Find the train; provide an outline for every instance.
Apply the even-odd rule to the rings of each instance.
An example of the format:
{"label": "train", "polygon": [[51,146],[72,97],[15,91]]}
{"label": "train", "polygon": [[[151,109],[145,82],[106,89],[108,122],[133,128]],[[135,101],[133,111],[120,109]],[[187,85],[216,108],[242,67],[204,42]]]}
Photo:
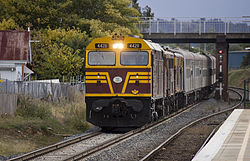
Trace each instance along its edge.
{"label": "train", "polygon": [[203,53],[195,53],[181,49],[171,49],[160,45],[149,40],[145,40],[141,38],[125,36],[115,34],[109,37],[104,37],[93,39],[91,43],[86,47],[85,80],[85,87],[86,117],[87,121],[104,129],[114,128],[139,127],[157,120],[158,119],[205,98],[213,91],[216,81],[216,74],[215,70],[216,64],[216,58],[211,55]]}

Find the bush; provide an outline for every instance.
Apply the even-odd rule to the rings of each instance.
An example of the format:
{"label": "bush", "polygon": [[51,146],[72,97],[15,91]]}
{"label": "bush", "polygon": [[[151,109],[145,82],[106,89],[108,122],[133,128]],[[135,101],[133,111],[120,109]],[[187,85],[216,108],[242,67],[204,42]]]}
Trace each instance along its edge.
{"label": "bush", "polygon": [[[58,134],[72,134],[81,132],[87,130],[89,127],[89,125],[86,121],[85,115],[86,111],[84,97],[80,92],[75,94],[74,95],[74,102],[71,102],[65,99],[61,99],[60,102],[51,102],[43,100],[31,98],[23,95],[19,96],[18,101],[18,107],[16,113],[15,112],[16,117],[26,121],[24,126],[32,127],[47,134],[51,133]],[[22,126],[21,124],[17,126]]]}
{"label": "bush", "polygon": [[89,126],[89,125],[86,121],[86,109],[84,97],[80,92],[75,94],[74,95],[74,102],[70,102],[66,100],[60,100],[60,103],[58,103],[52,107],[52,114],[56,119],[67,127],[70,127],[77,130],[81,131],[85,131]]}
{"label": "bush", "polygon": [[52,114],[48,105],[49,104],[44,103],[37,99],[31,99],[30,97],[24,96],[19,96],[18,101],[18,106],[17,110],[15,114],[18,116],[20,116],[26,118],[34,118],[47,119],[51,118]]}
{"label": "bush", "polygon": [[76,105],[72,105],[72,109],[71,107],[67,112],[65,116],[65,121],[66,125],[71,125],[78,130],[82,130],[84,131],[88,127],[87,124],[86,120],[85,119],[85,108],[84,108],[81,106]]}

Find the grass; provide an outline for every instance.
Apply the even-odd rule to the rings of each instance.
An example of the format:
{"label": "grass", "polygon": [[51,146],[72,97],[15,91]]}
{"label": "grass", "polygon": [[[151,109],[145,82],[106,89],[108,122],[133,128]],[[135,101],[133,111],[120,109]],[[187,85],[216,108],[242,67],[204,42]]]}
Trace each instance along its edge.
{"label": "grass", "polygon": [[244,84],[244,82],[242,81],[249,79],[250,79],[250,68],[245,68],[247,69],[243,69],[233,70],[229,71],[228,78],[228,82],[229,86],[231,86],[243,88]]}
{"label": "grass", "polygon": [[65,99],[61,99],[61,100],[55,103],[42,100],[38,99],[34,99],[24,96],[19,96],[18,103],[18,108],[15,114],[15,116],[5,115],[0,118],[0,155],[5,156],[26,152],[55,143],[63,139],[63,137],[75,134],[80,133],[88,129],[91,125],[86,122],[85,115],[86,108],[85,105],[84,97],[81,93],[75,94],[74,101],[69,101]]}
{"label": "grass", "polygon": [[5,156],[7,156],[19,153],[28,152],[37,148],[49,145],[52,143],[55,143],[61,140],[63,138],[57,136],[44,134],[42,131],[38,130],[31,126],[23,129],[17,128],[1,129],[0,132],[1,137],[0,140],[0,155]]}

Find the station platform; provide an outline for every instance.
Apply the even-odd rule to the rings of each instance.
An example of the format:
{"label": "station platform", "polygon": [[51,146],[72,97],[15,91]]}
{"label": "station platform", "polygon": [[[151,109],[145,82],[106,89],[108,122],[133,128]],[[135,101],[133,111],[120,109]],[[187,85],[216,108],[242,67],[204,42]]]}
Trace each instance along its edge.
{"label": "station platform", "polygon": [[193,161],[250,161],[250,109],[235,109],[215,134],[206,145],[192,160]]}

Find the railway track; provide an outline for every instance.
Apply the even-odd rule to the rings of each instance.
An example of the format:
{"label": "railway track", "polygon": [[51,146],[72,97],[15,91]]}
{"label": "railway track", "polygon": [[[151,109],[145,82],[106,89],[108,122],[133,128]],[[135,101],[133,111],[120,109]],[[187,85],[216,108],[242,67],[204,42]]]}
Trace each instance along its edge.
{"label": "railway track", "polygon": [[184,112],[197,105],[191,105],[193,106],[188,106],[188,107],[173,114],[165,118],[151,124],[147,125],[144,126],[135,130],[133,130],[122,135],[109,141],[105,142],[101,145],[88,150],[89,151],[84,151],[82,152],[77,154],[70,157],[63,161],[65,161],[82,160],[88,157],[92,154],[96,153],[107,148],[128,138],[141,133],[146,130],[148,130],[155,127],[164,122],[169,120],[183,112]]}
{"label": "railway track", "polygon": [[[243,90],[239,88],[230,88],[230,90],[234,92],[239,96],[240,100],[240,102],[232,107],[228,109],[223,110],[219,112],[212,114],[209,115],[201,118],[190,123],[179,130],[174,134],[158,146],[141,159],[139,160],[142,161],[154,160],[154,156],[158,156],[157,155],[162,149],[162,148],[167,146],[168,145],[185,131],[195,125],[202,121],[203,121],[212,117],[226,113],[232,111],[236,108],[240,106],[241,105],[243,101],[243,97],[242,94],[237,90]],[[207,142],[210,140],[208,139],[205,141]],[[213,135],[211,134],[209,137],[210,137]],[[204,142],[204,144],[203,147],[205,144]]]}
{"label": "railway track", "polygon": [[[130,137],[137,134],[154,127],[155,126],[157,126],[165,121],[166,121],[177,116],[183,112],[184,112],[191,109],[191,108],[196,106],[198,104],[195,104],[187,107],[174,113],[167,116],[165,118],[137,129],[128,132],[124,134],[115,134],[103,133],[100,131],[94,132],[86,135],[80,136],[67,140],[60,142],[59,143],[42,148],[25,154],[8,160],[10,161],[14,161],[33,160],[37,161],[40,160],[61,160],[65,161],[72,160],[79,160],[87,157],[92,154],[102,150],[106,148]],[[102,140],[101,143],[94,142],[96,141],[97,140]],[[86,145],[90,147],[86,148],[81,148],[84,146],[86,147]],[[93,144],[93,146],[89,146],[89,144]],[[106,139],[101,139],[103,138],[108,138]],[[83,150],[78,150],[80,149],[85,149]],[[95,140],[95,141],[91,141],[91,140]]]}
{"label": "railway track", "polygon": [[[85,159],[89,157],[94,154],[125,140],[138,134],[140,134],[145,131],[149,131],[155,127],[165,123],[181,114],[191,110],[191,109],[195,107],[200,103],[187,107],[160,120],[156,122],[149,124],[137,129],[128,132],[124,134],[113,134],[103,133],[99,131],[82,136],[60,142],[56,144],[40,149],[31,152],[15,158],[10,159],[11,161],[22,160],[37,160],[35,161],[42,160],[80,160]],[[180,130],[174,135],[168,139],[169,140],[165,142],[169,142],[177,136],[184,130],[190,126],[196,123],[194,122],[185,127]],[[235,107],[207,116],[209,117],[234,109]],[[206,117],[200,119],[195,122],[198,122]],[[148,155],[152,155],[156,152],[151,152],[153,153]]]}
{"label": "railway track", "polygon": [[70,139],[63,141],[60,142],[46,147],[39,149],[36,150],[14,158],[8,160],[11,161],[28,160],[30,160],[40,156],[54,151],[60,148],[65,148],[63,147],[69,146],[78,142],[83,141],[92,137],[100,135],[101,133],[100,131],[96,131],[82,136],[80,136]]}

